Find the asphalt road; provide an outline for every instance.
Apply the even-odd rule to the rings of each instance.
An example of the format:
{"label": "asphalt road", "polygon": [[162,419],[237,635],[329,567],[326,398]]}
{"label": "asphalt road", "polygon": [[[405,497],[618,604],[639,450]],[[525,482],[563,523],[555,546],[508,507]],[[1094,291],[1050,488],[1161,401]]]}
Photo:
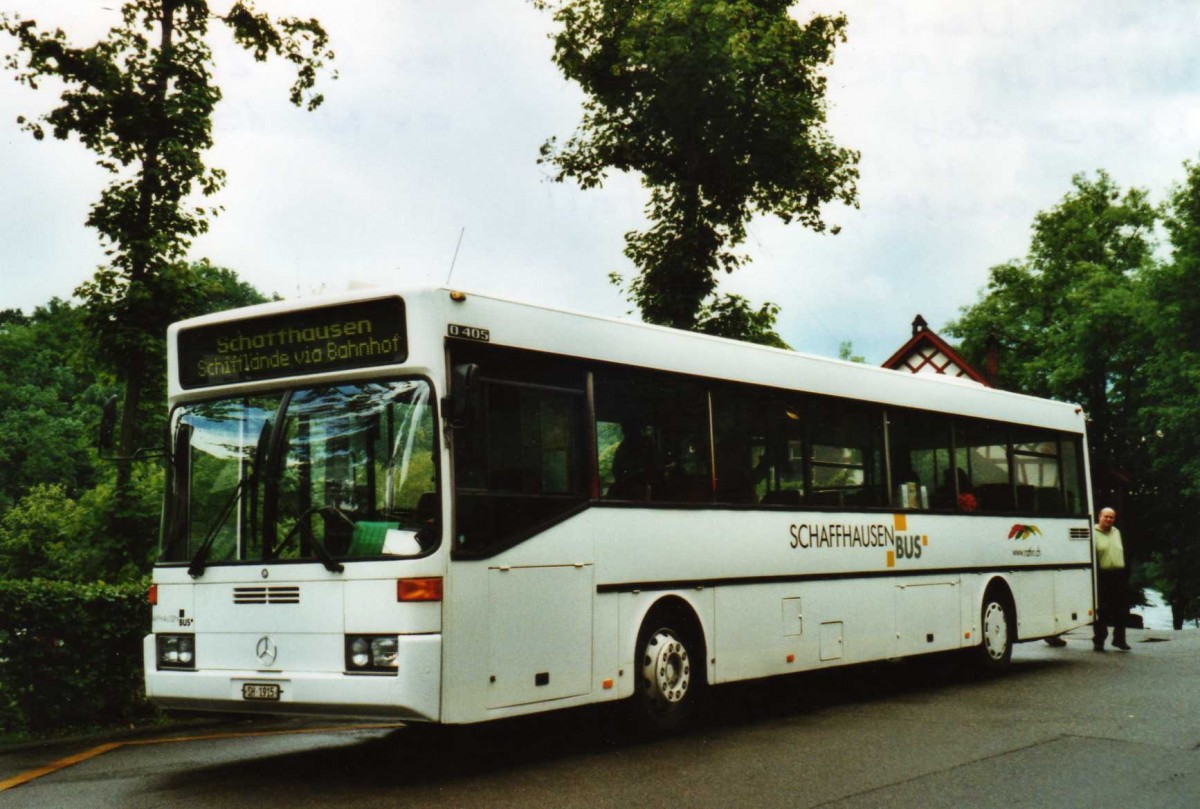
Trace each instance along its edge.
{"label": "asphalt road", "polygon": [[[659,742],[630,739],[605,712],[579,711],[468,729],[335,727],[330,721],[237,721],[180,727],[169,742],[158,736],[98,738],[0,751],[0,807],[239,807],[251,806],[356,807],[698,807],[1115,807],[1200,807],[1200,631],[1130,631],[1134,652],[1096,654],[1081,631],[1061,650],[1034,643],[1017,647],[1011,671],[996,678],[978,679],[947,658],[929,658],[808,674],[714,690],[706,717],[688,732]],[[7,789],[1,786],[77,755],[89,757]]]}

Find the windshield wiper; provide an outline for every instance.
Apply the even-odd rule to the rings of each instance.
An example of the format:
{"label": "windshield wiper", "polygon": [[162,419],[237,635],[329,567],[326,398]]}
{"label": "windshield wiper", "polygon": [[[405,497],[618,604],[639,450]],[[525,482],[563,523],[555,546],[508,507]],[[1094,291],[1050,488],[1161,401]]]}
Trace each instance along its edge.
{"label": "windshield wiper", "polygon": [[[344,572],[344,565],[334,560],[322,543],[318,540],[308,523],[307,514],[300,522],[302,532],[305,534],[309,544],[321,561],[324,567],[331,572],[340,573]],[[345,517],[339,510],[333,510],[341,516]],[[316,509],[317,513],[325,509]],[[355,524],[347,519],[352,526]]]}
{"label": "windshield wiper", "polygon": [[215,539],[231,512],[241,493],[246,487],[250,478],[242,478],[225,502],[216,520],[210,528],[204,540],[191,561],[187,573],[193,578],[197,578],[203,574],[208,553]]}
{"label": "windshield wiper", "polygon": [[265,441],[270,432],[270,419],[264,422],[252,461],[252,470],[250,475],[241,479],[223,505],[218,517],[210,528],[198,550],[192,559],[187,572],[193,578],[197,578],[203,574],[206,564],[207,556],[216,537],[228,518],[243,491],[252,487],[256,488],[259,468],[259,461],[264,449]]}
{"label": "windshield wiper", "polygon": [[313,515],[330,511],[345,520],[351,527],[355,527],[355,522],[334,506],[329,506],[311,508],[302,513],[293,527],[288,533],[280,544],[271,550],[271,558],[276,558],[281,550],[289,543],[298,530],[302,533],[306,541],[325,568],[331,572],[340,573],[344,572],[344,565],[336,561],[316,536],[308,524],[309,518]]}

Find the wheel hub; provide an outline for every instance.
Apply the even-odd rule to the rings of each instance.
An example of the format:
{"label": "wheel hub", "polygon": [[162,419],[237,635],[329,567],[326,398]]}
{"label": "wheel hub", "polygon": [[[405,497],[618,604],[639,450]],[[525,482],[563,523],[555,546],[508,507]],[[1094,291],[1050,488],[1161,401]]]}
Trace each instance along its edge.
{"label": "wheel hub", "polygon": [[989,656],[997,660],[1003,657],[1007,642],[1007,624],[1002,606],[995,602],[990,602],[984,614],[983,625],[984,642]]}
{"label": "wheel hub", "polygon": [[690,665],[687,649],[678,639],[668,632],[660,630],[651,639],[647,645],[642,672],[647,694],[651,699],[669,703],[679,703],[686,697],[690,683]]}

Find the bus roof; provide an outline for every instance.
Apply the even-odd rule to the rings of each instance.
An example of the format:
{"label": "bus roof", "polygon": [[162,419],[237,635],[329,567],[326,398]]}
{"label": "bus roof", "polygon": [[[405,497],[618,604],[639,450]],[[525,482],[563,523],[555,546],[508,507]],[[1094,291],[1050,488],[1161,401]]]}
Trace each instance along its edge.
{"label": "bus roof", "polygon": [[[177,342],[180,330],[393,296],[404,298],[409,326],[409,342],[415,347],[430,343],[415,332],[438,327],[440,334],[425,334],[440,346],[450,324],[486,333],[488,342],[497,345],[756,385],[1044,427],[1079,433],[1084,432],[1085,416],[1079,406],[991,388],[945,376],[921,375],[643,323],[507,299],[486,293],[460,292],[444,287],[362,289],[318,298],[275,302],[198,317],[172,325],[168,332],[171,395],[179,395]],[[441,359],[428,356],[432,351],[416,349],[409,361],[428,367],[438,367]]]}

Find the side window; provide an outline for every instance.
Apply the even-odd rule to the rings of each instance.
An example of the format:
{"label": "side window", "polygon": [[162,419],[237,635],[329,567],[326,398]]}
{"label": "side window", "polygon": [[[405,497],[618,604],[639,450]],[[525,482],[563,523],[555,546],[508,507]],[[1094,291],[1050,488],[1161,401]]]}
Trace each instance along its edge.
{"label": "side window", "polygon": [[1014,509],[1009,466],[1007,425],[971,420],[962,420],[955,424],[955,442],[960,455],[959,462],[965,464],[965,486],[960,486],[959,509],[967,511],[1010,511]]}
{"label": "side window", "polygon": [[1013,428],[1012,466],[1014,478],[1015,505],[1017,510],[1041,514],[1059,514],[1064,512],[1064,496],[1060,471],[1058,437],[1049,431],[1026,428]]}
{"label": "side window", "polygon": [[[776,442],[770,437],[776,432],[771,422],[771,415],[779,411],[780,405],[768,396],[754,391],[721,386],[713,391],[713,423],[715,443],[715,497],[718,502],[747,504],[768,503],[780,499],[771,495],[778,488],[777,461],[769,450]],[[803,495],[802,463],[794,484],[794,501],[798,503]]]}
{"label": "side window", "polygon": [[717,388],[713,394],[713,416],[716,445],[716,495],[718,502],[800,507],[807,504],[847,507],[864,507],[884,505],[884,482],[882,456],[882,419],[880,410],[848,402],[760,390]]}
{"label": "side window", "polygon": [[808,427],[811,421],[806,400],[796,397],[784,398],[773,398],[768,401],[765,411],[768,415],[768,445],[767,450],[768,472],[761,501],[768,505],[797,505],[809,501],[812,487],[809,483],[810,474],[813,468],[809,452]]}
{"label": "side window", "polygon": [[595,385],[596,433],[601,495],[604,499],[658,502],[706,502],[712,500],[711,450],[709,444],[708,402],[707,391],[700,385],[688,379],[669,375],[612,369],[597,371]]}
{"label": "side window", "polygon": [[1062,436],[1060,441],[1061,453],[1061,462],[1064,484],[1064,504],[1065,512],[1071,514],[1087,513],[1088,507],[1082,487],[1081,463],[1082,453],[1080,448],[1081,442],[1078,436]]}
{"label": "side window", "polygon": [[568,495],[583,491],[583,471],[577,438],[580,433],[582,392],[555,391],[504,380],[485,379],[482,387],[484,424],[472,432],[475,440],[466,448],[472,456],[464,471],[464,483],[468,488],[533,495]]}
{"label": "side window", "polygon": [[891,479],[895,490],[893,504],[901,509],[955,509],[957,505],[957,465],[951,461],[953,457],[949,417],[938,414],[897,410],[888,412],[888,437],[890,444]]}
{"label": "side window", "polygon": [[882,450],[882,412],[876,408],[830,399],[813,399],[808,410],[809,422],[811,477],[811,501],[816,504],[863,507],[884,505]]}
{"label": "side window", "polygon": [[469,426],[454,431],[456,533],[454,552],[465,555],[483,555],[538,531],[538,527],[571,511],[587,499],[590,477],[585,439],[585,371],[557,358],[541,358],[520,351],[471,351],[471,359],[480,365],[480,409]]}

